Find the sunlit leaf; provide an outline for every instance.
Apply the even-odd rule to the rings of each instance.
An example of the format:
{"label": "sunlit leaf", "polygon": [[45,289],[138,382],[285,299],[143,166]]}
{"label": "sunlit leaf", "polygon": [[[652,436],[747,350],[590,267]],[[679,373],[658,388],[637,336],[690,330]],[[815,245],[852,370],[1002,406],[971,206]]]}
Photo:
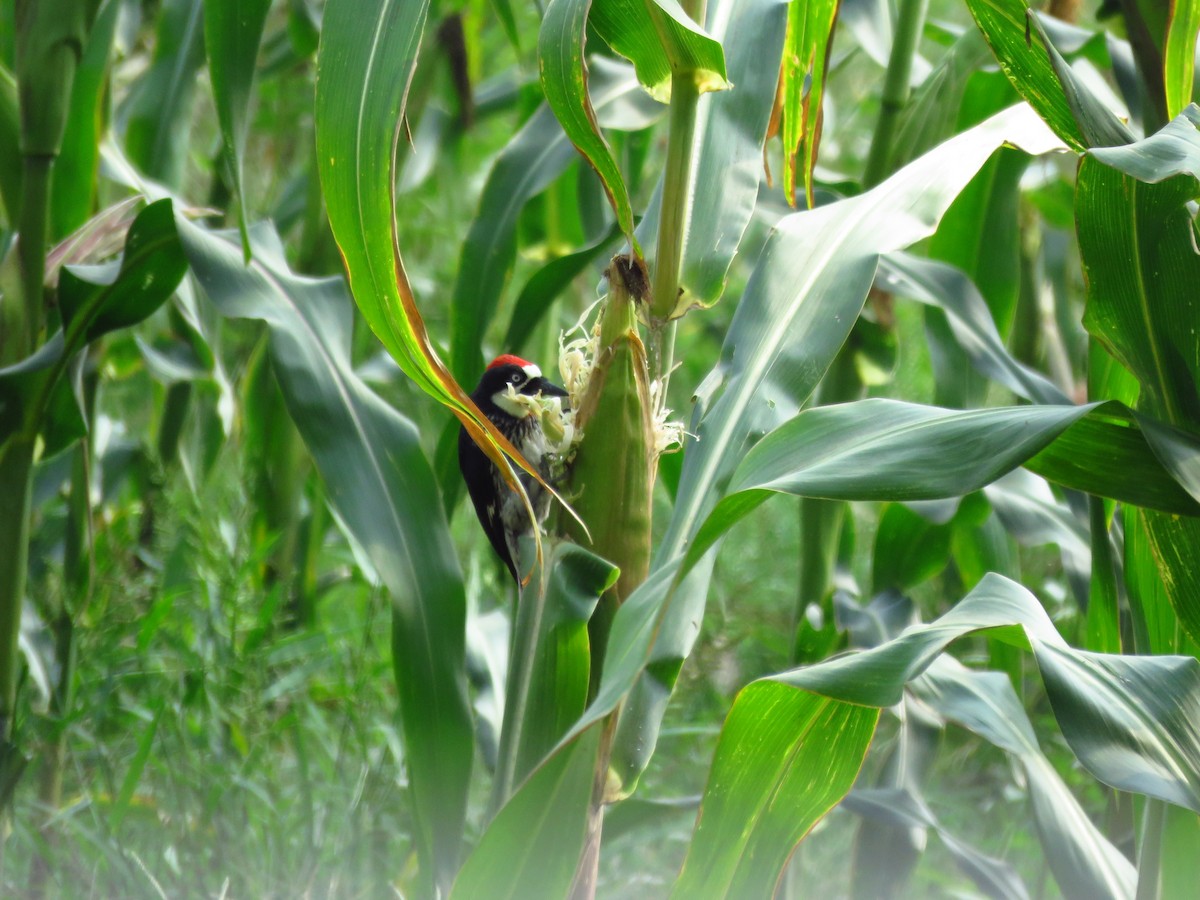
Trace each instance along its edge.
{"label": "sunlit leaf", "polygon": [[1040,35],[1031,35],[1027,17],[1028,8],[1024,0],[967,0],[967,6],[1000,65],[1018,92],[1038,113],[1062,140],[1076,150],[1084,150],[1088,144],[1075,120],[1059,79],[1051,64]]}
{"label": "sunlit leaf", "polygon": [[808,206],[813,205],[813,169],[815,165],[821,125],[821,105],[838,4],[837,0],[816,0],[812,2],[791,3],[789,7],[782,72],[780,76],[780,87],[782,92],[784,164],[784,194],[790,205],[794,205],[797,176],[796,162],[799,156],[801,174]]}
{"label": "sunlit leaf", "polygon": [[721,44],[709,36],[683,10],[675,0],[596,0],[587,19],[609,46],[634,64],[640,83],[659,101],[668,102],[672,73],[690,74],[701,92],[723,90],[729,87]]}
{"label": "sunlit leaf", "polygon": [[722,730],[688,856],[671,896],[681,898],[700,896],[732,898],[773,895],[781,871],[797,842],[846,794],[856,778],[878,721],[879,709],[843,703],[763,680],[740,692]]}
{"label": "sunlit leaf", "polygon": [[0,371],[0,442],[21,429],[42,430],[47,452],[57,452],[83,432],[84,420],[72,392],[79,386],[70,383],[78,373],[69,371],[79,352],[93,339],[141,321],[159,308],[176,289],[187,268],[174,223],[171,200],[161,200],[146,207],[130,225],[122,258],[106,265],[63,269],[59,282],[59,300],[65,327],[25,360]]}
{"label": "sunlit leaf", "polygon": [[1163,66],[1166,95],[1167,116],[1174,118],[1191,102],[1193,90],[1197,37],[1200,32],[1200,5],[1193,0],[1174,0],[1170,4],[1170,19],[1163,52]]}

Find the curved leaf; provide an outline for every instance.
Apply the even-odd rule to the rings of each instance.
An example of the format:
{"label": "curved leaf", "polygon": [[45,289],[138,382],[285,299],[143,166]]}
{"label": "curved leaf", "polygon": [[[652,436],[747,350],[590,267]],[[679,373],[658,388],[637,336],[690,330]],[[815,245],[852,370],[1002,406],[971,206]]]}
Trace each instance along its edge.
{"label": "curved leaf", "polygon": [[465,684],[465,598],[461,574],[432,474],[413,426],[369,390],[353,371],[349,356],[352,317],[343,279],[304,279],[288,271],[277,236],[270,232],[251,232],[255,243],[253,263],[244,265],[240,246],[179,219],[180,231],[192,268],[208,296],[225,317],[262,319],[269,330],[272,365],[289,411],[325,481],[329,503],[389,591],[393,612],[393,656],[405,742],[405,755],[423,877],[445,890],[456,871],[463,831],[474,744]]}
{"label": "curved leaf", "polygon": [[[850,792],[842,802],[842,808],[892,826],[933,830],[959,866],[987,896],[1027,900],[1028,891],[1016,869],[1003,861],[986,855],[958,839],[947,830],[920,796],[909,788],[859,788]],[[876,867],[869,872],[882,892],[894,886],[898,880],[896,873],[889,867]],[[859,858],[871,865],[878,860],[863,854],[861,835],[858,846]],[[860,876],[856,869],[855,878]]]}
{"label": "curved leaf", "polygon": [[[703,885],[710,896],[770,896],[796,839],[839,798],[819,786],[831,782],[848,787],[858,770],[880,708],[900,702],[906,683],[923,674],[954,639],[986,629],[998,638],[1026,643],[1033,651],[1063,735],[1086,769],[1103,782],[1200,811],[1200,662],[1191,657],[1124,657],[1077,651],[1066,645],[1035,598],[1015,582],[990,574],[952,610],[930,625],[913,626],[887,644],[757,681],[740,692],[722,732],[689,854],[676,889]],[[801,828],[785,829],[781,807],[794,817],[794,806],[775,803],[777,793],[804,779],[810,780],[825,809],[806,810]],[[804,724],[819,714],[844,725],[821,744],[806,741]],[[1129,874],[1116,860],[1104,857],[1109,868],[1091,883],[1125,885]],[[742,862],[750,847],[759,866]],[[740,773],[771,772],[769,780]],[[778,716],[763,715],[767,707],[782,711]],[[791,740],[781,739],[779,731],[789,732]]]}
{"label": "curved leaf", "polygon": [[1029,406],[963,411],[951,411],[883,399],[870,399],[853,403],[811,408],[766,437],[750,451],[730,482],[730,493],[762,489],[837,499],[929,500],[965,494],[987,485],[1051,442],[1058,434],[1093,410],[1095,406]]}
{"label": "curved leaf", "polygon": [[1111,167],[1146,183],[1158,183],[1184,173],[1200,180],[1200,107],[1189,105],[1183,112],[1157,132],[1139,141],[1122,146],[1092,148],[1087,154]]}
{"label": "curved leaf", "polygon": [[1031,10],[1026,13],[1032,31],[1038,34],[1044,46],[1051,65],[1061,84],[1068,106],[1088,147],[1124,145],[1134,140],[1135,136],[1122,119],[1108,107],[1076,73],[1058,51],[1048,36],[1041,15]]}
{"label": "curved leaf", "polygon": [[343,257],[353,296],[369,325],[402,369],[421,389],[450,409],[523,500],[531,520],[535,517],[524,489],[509,463],[510,459],[557,496],[503,434],[477,408],[440,359],[427,333],[401,259],[395,226],[394,153],[429,2],[332,0],[325,9],[317,64],[316,129],[318,167],[331,227]]}
{"label": "curved leaf", "polygon": [[546,100],[570,140],[596,171],[603,185],[620,227],[632,246],[634,253],[640,257],[641,251],[634,233],[634,219],[626,185],[608,144],[600,130],[588,92],[588,67],[584,57],[586,38],[585,28],[591,0],[552,0],[546,10],[539,33],[538,44],[539,73]]}
{"label": "curved leaf", "polygon": [[981,488],[1023,463],[1096,407],[1052,406],[953,411],[879,399],[871,399],[852,403],[808,409],[767,436],[750,451],[729,482],[729,492],[708,517],[689,550],[689,560],[706,551],[727,529],[776,492],[828,499],[857,500],[932,500],[963,495]]}
{"label": "curved leaf", "polygon": [[671,897],[773,897],[781,872],[795,845],[849,790],[857,776],[878,720],[879,710],[814,696],[777,683],[757,682],[739,693],[722,729],[696,827],[682,871]]}
{"label": "curved leaf", "polygon": [[967,6],[1004,72],[1017,90],[1063,141],[1076,150],[1086,150],[1087,143],[1077,124],[1058,77],[1052,66],[1040,34],[1035,41],[1030,33],[1025,0],[967,0]]}
{"label": "curved leaf", "polygon": [[[1062,486],[1148,508],[1186,516],[1200,516],[1200,506],[1186,490],[1188,474],[1185,460],[1179,460],[1185,468],[1170,464],[1158,443],[1166,437],[1151,439],[1150,420],[1142,416],[1132,416],[1118,405],[1110,404],[1103,407],[1103,413],[1077,421],[1052,444],[1025,463],[1028,469]],[[1180,432],[1178,450],[1184,456],[1194,445],[1182,443],[1183,436]]]}
{"label": "curved leaf", "polygon": [[[676,567],[686,553],[689,565],[698,563],[699,552],[685,553],[701,524],[726,490],[727,482],[750,444],[794,415],[820,379],[850,331],[872,282],[879,256],[930,235],[950,201],[1001,141],[1008,140],[1035,152],[1061,146],[1030,109],[1023,106],[1008,110],[933,150],[867,193],[781,219],[765,246],[736,311],[722,351],[722,360],[699,387],[685,453],[676,505],[651,568]],[[709,553],[705,565],[696,565],[679,586],[641,595],[655,610],[625,603],[614,621],[614,643],[624,615],[633,617],[627,627],[640,633],[650,627],[654,646],[640,664],[647,669],[622,713],[613,765],[629,785],[649,760],[675,677],[694,644],[706,602]],[[630,674],[624,670],[612,683],[614,689]]]}
{"label": "curved leaf", "polygon": [[722,45],[703,31],[674,0],[596,0],[588,18],[595,30],[613,50],[633,63],[640,82],[652,96],[664,103],[670,99],[672,73],[691,73],[700,92],[725,90],[728,86]]}
{"label": "curved leaf", "polygon": [[175,227],[171,200],[165,199],[146,206],[129,227],[121,260],[102,266],[64,268],[60,275],[58,295],[64,327],[28,358],[0,372],[0,443],[22,429],[31,436],[44,429],[45,452],[53,454],[84,432],[82,411],[71,395],[73,378],[63,379],[80,351],[90,342],[110,332],[140,322],[161,306],[173,293],[188,268]]}
{"label": "curved leaf", "polygon": [[689,430],[697,437],[687,442],[677,504],[659,552],[666,559],[680,552],[721,493],[732,470],[754,439],[795,414],[842,345],[864,301],[881,254],[905,247],[931,233],[945,207],[1002,140],[1025,142],[1038,153],[1058,145],[1027,106],[1015,107],[948,141],[864,194],[783,218],[767,242],[728,332],[720,363],[696,392],[701,396]]}
{"label": "curved leaf", "polygon": [[937,307],[946,314],[951,331],[968,360],[977,371],[1025,399],[1044,404],[1066,404],[1070,399],[1045,376],[1015,359],[1008,351],[997,329],[986,301],[972,282],[961,270],[943,262],[921,258],[904,252],[895,252],[882,257],[876,283],[878,287]]}
{"label": "curved leaf", "polygon": [[689,551],[689,559],[697,558],[729,527],[776,492],[827,499],[915,501],[955,497],[981,489],[1022,464],[1069,487],[1148,506],[1159,506],[1191,516],[1200,516],[1200,507],[1166,471],[1138,430],[1118,425],[1109,415],[1124,409],[1118,404],[1031,406],[955,411],[881,399],[870,399],[853,403],[810,408],[768,435],[749,452],[730,481],[729,492],[706,520]]}
{"label": "curved leaf", "polygon": [[942,714],[1016,757],[1025,772],[1030,799],[1046,859],[1065,896],[1083,898],[1100,897],[1129,898],[1136,892],[1137,874],[1132,864],[1097,828],[1040,749],[1032,727],[1007,676],[1002,673],[972,671],[947,654],[942,656],[921,676],[910,683],[914,694]]}

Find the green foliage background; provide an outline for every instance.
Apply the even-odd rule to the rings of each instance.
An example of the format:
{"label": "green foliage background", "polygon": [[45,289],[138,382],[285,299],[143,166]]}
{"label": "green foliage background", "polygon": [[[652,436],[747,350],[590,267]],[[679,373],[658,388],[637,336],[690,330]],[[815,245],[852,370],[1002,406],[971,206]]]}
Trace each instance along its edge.
{"label": "green foliage background", "polygon": [[[0,662],[0,892],[6,896],[565,896],[839,896],[1186,896],[1200,871],[1200,581],[1200,334],[1194,201],[1200,197],[1200,112],[1191,102],[1200,2],[1131,0],[1116,17],[1090,2],[1029,13],[1021,0],[442,2],[78,0],[56,18],[35,0],[0,0],[0,624],[7,654]],[[452,451],[468,391],[491,354],[518,351],[553,372],[561,338],[604,292],[613,254],[644,255],[651,300],[604,320],[623,342],[605,386],[610,403],[644,412],[639,378],[654,380],[687,430],[682,451],[656,457],[651,434],[596,428],[579,453],[630,454],[656,472],[646,532],[602,527],[584,485],[563,487],[598,533],[590,547],[563,515],[551,520],[542,567],[519,603],[462,498]],[[609,512],[633,507],[598,466]],[[587,836],[601,846],[590,875]]]}

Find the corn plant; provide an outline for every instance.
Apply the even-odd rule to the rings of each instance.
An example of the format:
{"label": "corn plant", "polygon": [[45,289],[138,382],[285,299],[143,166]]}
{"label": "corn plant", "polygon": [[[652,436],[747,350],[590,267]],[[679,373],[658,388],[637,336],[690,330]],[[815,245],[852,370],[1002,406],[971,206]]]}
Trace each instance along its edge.
{"label": "corn plant", "polygon": [[[1029,896],[1050,879],[1064,896],[1180,896],[1193,881],[1200,806],[1200,636],[1195,549],[1200,543],[1200,308],[1193,296],[1200,114],[1190,103],[1200,11],[1194,2],[1123,4],[1118,23],[1090,30],[1011,0],[876,3],[827,0],[554,0],[538,6],[330,0],[325,5],[168,1],[139,27],[134,2],[3,5],[0,39],[0,250],[0,808],[14,810],[3,879],[41,894],[91,882],[125,894],[404,893],[451,897],[620,895],[648,876],[656,894],[682,896],[891,895],[944,861],[988,896]],[[451,450],[462,427],[515,486],[530,466],[467,396],[491,354],[526,352],[571,389],[554,514],[521,548],[515,598],[464,508]],[[712,636],[753,605],[773,616],[771,652],[736,671],[694,752],[678,754],[674,721],[696,670],[737,655]],[[993,761],[983,801],[1010,846],[970,830],[937,790],[954,752]],[[389,609],[390,689],[371,628],[377,599]],[[760,600],[784,561],[799,565],[793,595]],[[675,764],[698,797],[663,792],[662,767]],[[108,434],[132,434],[140,462],[122,467]],[[154,398],[149,417],[116,402],[136,390]],[[290,176],[265,187],[264,149]],[[486,143],[487,174],[462,167]],[[43,776],[36,803],[26,786],[30,762]],[[105,759],[103,787],[87,778],[91,758]],[[840,827],[853,852],[821,843]]]}

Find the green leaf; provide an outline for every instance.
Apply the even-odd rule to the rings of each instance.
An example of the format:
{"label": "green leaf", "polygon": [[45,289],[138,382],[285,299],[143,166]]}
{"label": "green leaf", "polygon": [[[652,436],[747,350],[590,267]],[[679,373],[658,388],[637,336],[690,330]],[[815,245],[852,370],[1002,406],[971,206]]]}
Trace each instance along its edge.
{"label": "green leaf", "polygon": [[596,171],[603,185],[620,227],[630,242],[636,255],[641,256],[641,251],[634,234],[634,219],[626,185],[609,146],[600,129],[588,92],[588,67],[584,58],[585,28],[591,0],[552,0],[546,10],[539,33],[538,46],[539,73],[546,100],[570,140]]}
{"label": "green leaf", "polygon": [[[603,558],[565,541],[556,545],[544,568],[522,592],[518,606],[501,738],[500,764],[509,763],[511,770],[497,773],[497,788],[521,783],[582,715],[587,702],[590,668],[590,652],[587,626],[601,594],[614,585],[620,572]],[[523,557],[533,562],[531,540],[528,548],[522,547]]]}
{"label": "green leaf", "polygon": [[[934,831],[962,871],[970,877],[986,896],[1026,898],[1029,892],[1016,870],[1006,862],[986,855],[957,838],[941,823],[921,797],[912,788],[856,788],[843,800],[842,808],[862,815],[905,835],[899,839],[908,844],[907,830],[914,829]],[[897,873],[890,858],[882,860],[870,854],[876,849],[874,845],[864,845],[860,830],[856,851],[856,862],[861,861],[854,873],[855,897],[875,897],[896,887],[898,883],[907,884],[906,873]],[[912,848],[914,866],[922,848]]]}
{"label": "green leaf", "polygon": [[842,703],[769,681],[759,681],[739,693],[722,729],[693,838],[671,897],[773,897],[781,871],[794,847],[854,784],[880,715],[878,709]]}
{"label": "green leaf", "polygon": [[1174,424],[1200,422],[1200,300],[1191,288],[1200,278],[1200,257],[1196,255],[1191,214],[1185,206],[1196,194],[1195,178],[1178,175],[1155,184],[1145,184],[1085,156],[1077,175],[1076,206],[1080,251],[1088,290],[1083,325],[1137,378],[1141,386],[1140,409]]}
{"label": "green leaf", "polygon": [[[473,384],[484,369],[483,339],[494,316],[516,255],[518,215],[528,202],[553,182],[576,156],[574,150],[549,107],[544,105],[530,118],[499,155],[488,176],[477,212],[462,246],[450,310],[451,334],[450,368],[463,383]],[[595,112],[607,126],[635,130],[650,125],[662,111],[643,95],[629,67],[596,57],[591,63],[592,75],[589,82]],[[516,346],[505,344],[504,350],[514,350]]]}
{"label": "green leaf", "polygon": [[90,342],[107,333],[143,321],[171,296],[188,268],[175,228],[171,200],[164,199],[146,206],[130,226],[121,261],[97,267],[64,268],[60,276],[58,296],[65,328],[44,344],[30,357],[0,372],[0,443],[22,429],[33,435],[42,432],[48,454],[57,452],[85,430],[80,408],[72,397],[73,377],[67,379],[78,353]]}
{"label": "green leaf", "polygon": [[1074,72],[1070,65],[1060,54],[1047,35],[1040,15],[1031,10],[1027,13],[1029,21],[1041,39],[1064,92],[1065,98],[1079,128],[1089,147],[1122,145],[1132,142],[1135,137],[1126,124],[1101,101]]}
{"label": "green leaf", "polygon": [[[710,306],[719,300],[725,289],[728,272],[756,206],[763,169],[763,147],[771,116],[778,79],[778,69],[763,60],[779,60],[783,45],[788,5],[777,0],[715,0],[707,5],[709,29],[724,45],[729,77],[736,88],[700,98],[697,105],[691,182],[688,187],[691,213],[680,278],[683,292],[678,305],[682,311],[694,305]],[[637,230],[646,245],[648,262],[654,259],[652,235],[657,234],[661,192],[659,188]]]}
{"label": "green leaf", "polygon": [[785,30],[785,5],[775,0],[717,0],[708,4],[708,22],[713,33],[723,42],[732,89],[699,99],[695,132],[698,137],[697,157],[692,169],[691,217],[680,277],[685,302],[711,307],[723,294],[730,268],[755,209],[762,174],[762,155],[776,91],[777,68],[773,63],[780,58]]}
{"label": "green leaf", "polygon": [[240,0],[236,3],[204,2],[204,33],[209,72],[221,130],[223,155],[232,183],[245,258],[249,259],[250,250],[242,176],[242,160],[248,128],[248,113],[258,51],[271,0]]}
{"label": "green leaf", "polygon": [[1159,654],[1185,651],[1181,644],[1180,618],[1176,615],[1155,561],[1145,521],[1146,512],[1133,507],[1123,507],[1121,511],[1124,525],[1124,556],[1123,560],[1124,584],[1130,612],[1130,622],[1133,639],[1133,652]]}
{"label": "green leaf", "polygon": [[376,336],[415,384],[452,411],[533,514],[523,484],[517,479],[510,460],[553,493],[539,473],[475,405],[442,361],[427,332],[401,259],[396,225],[394,187],[394,154],[428,8],[427,2],[333,0],[325,7],[317,66],[316,129],[317,163],[331,228],[341,251],[354,299]]}
{"label": "green leaf", "polygon": [[1193,0],[1173,0],[1170,4],[1170,17],[1163,54],[1163,66],[1166,95],[1167,115],[1172,118],[1180,114],[1191,101],[1193,89],[1197,36],[1200,32],[1200,4]]}
{"label": "green leaf", "polygon": [[187,156],[192,108],[198,72],[204,61],[203,25],[203,0],[166,0],[162,5],[151,65],[132,88],[117,118],[125,123],[125,149],[130,159],[142,173],[171,187],[181,186]]}
{"label": "green leaf", "polygon": [[1041,34],[1031,34],[1025,0],[967,0],[967,6],[1004,72],[1020,94],[1066,144],[1078,151],[1086,149],[1088,143],[1076,122],[1062,85],[1051,63]]}
{"label": "green leaf", "polygon": [[837,499],[927,500],[961,495],[979,489],[1019,465],[1095,408],[1084,406],[1029,406],[962,411],[951,411],[881,399],[869,399],[860,402],[808,409],[766,437],[751,450],[730,481],[730,493],[762,489]]}
{"label": "green leaf", "polygon": [[159,200],[143,209],[129,228],[123,254],[119,263],[96,267],[65,267],[60,276],[58,293],[69,349],[94,340],[104,334],[136,323],[147,317],[173,293],[188,268],[176,232],[171,200]]}
{"label": "green leaf", "polygon": [[1139,141],[1123,146],[1091,148],[1088,155],[1111,167],[1146,183],[1158,183],[1185,173],[1200,180],[1200,109],[1192,104],[1159,131]]}
{"label": "green leaf", "polygon": [[[695,560],[726,530],[775,492],[828,499],[857,500],[928,500],[958,496],[980,489],[1022,464],[1069,487],[1135,502],[1155,501],[1193,516],[1200,515],[1200,507],[1171,478],[1145,443],[1131,436],[1122,448],[1126,456],[1113,455],[1110,437],[1120,432],[1106,426],[1112,411],[1121,412],[1119,404],[1080,406],[1033,406],[955,411],[872,398],[859,402],[808,409],[767,436],[750,451],[731,479],[728,493],[705,522],[688,553]],[[1063,435],[1071,435],[1064,447],[1048,451]],[[1098,427],[1083,426],[1088,421],[1099,423]]]}
{"label": "green leaf", "polygon": [[424,360],[417,326],[404,311],[404,291],[410,292],[395,242],[392,158],[394,135],[403,115],[429,2],[404,3],[388,0],[367,3],[335,2],[326,7],[317,66],[316,126],[318,164],[331,227],[343,257],[354,298],[369,325],[407,375],[432,396],[441,398],[444,390],[437,372]]}
{"label": "green leaf", "polygon": [[[924,673],[955,639],[980,631],[1031,647],[1062,734],[1085,768],[1106,784],[1200,811],[1200,662],[1191,657],[1128,657],[1089,653],[1067,647],[1035,597],[1017,583],[990,574],[952,610],[930,625],[913,626],[889,643],[760,680],[741,691],[723,729],[687,862],[676,889],[681,896],[694,895],[702,887],[706,896],[770,896],[795,843],[853,782],[878,718],[875,709],[900,703],[906,684]],[[1061,870],[1081,874],[1088,862],[1104,864],[1086,883],[1123,887],[1132,879],[1127,863],[1101,848],[1094,833],[1076,842],[1088,855],[1060,861]],[[991,727],[973,702],[958,707],[973,728]],[[1017,738],[1030,759],[1027,728],[992,734],[1007,743]],[[820,732],[807,727],[819,714],[829,723]],[[808,796],[790,796],[791,787],[808,782]],[[1054,783],[1043,770],[1038,793]]]}
{"label": "green leaf", "polygon": [[825,78],[839,3],[835,0],[815,0],[807,2],[789,4],[782,72],[780,78],[782,97],[784,165],[784,193],[790,205],[794,205],[797,154],[801,157],[801,171],[808,207],[813,205],[813,170],[816,160],[821,120],[821,108]]}
{"label": "green leaf", "polygon": [[889,588],[904,592],[935,576],[945,568],[950,558],[950,547],[954,529],[949,523],[936,524],[921,516],[902,504],[888,504],[879,518],[872,558],[872,575],[873,593],[877,594]]}
{"label": "green leaf", "polygon": [[1157,457],[1178,483],[1196,500],[1200,502],[1200,437],[1146,416],[1138,416],[1138,424]]}
{"label": "green leaf", "polygon": [[[930,234],[948,204],[1000,142],[1007,139],[1035,152],[1060,145],[1027,107],[1016,107],[949,141],[865,194],[782,218],[766,244],[735,313],[722,350],[722,360],[696,391],[696,406],[689,431],[699,437],[687,441],[677,501],[652,567],[676,566],[708,513],[724,493],[733,470],[759,437],[795,415],[844,342],[868,292],[881,254],[904,247]],[[694,623],[703,617],[711,553],[679,586],[640,595],[655,611],[626,603],[615,618],[613,642],[625,616],[633,617],[628,626],[640,634],[649,627],[654,637],[653,650],[640,661],[648,670],[624,708],[613,761],[628,784],[651,756],[671,687],[697,636]],[[697,563],[700,553],[690,552],[688,563]]]}
{"label": "green leaf", "polygon": [[893,293],[935,306],[945,314],[950,331],[969,362],[976,371],[1025,399],[1044,404],[1065,404],[1070,402],[1068,397],[1044,375],[1013,358],[1005,346],[987,303],[969,277],[960,270],[948,264],[915,256],[904,252],[895,252],[882,257],[877,285]]}
{"label": "green leaf", "polygon": [[133,796],[150,756],[159,723],[166,707],[165,698],[160,697],[148,727],[143,728],[136,750],[123,779],[118,795],[114,800],[109,816],[109,827],[117,833],[130,807]]}
{"label": "green leaf", "polygon": [[11,73],[0,65],[0,202],[1,208],[0,227],[9,230],[14,229],[21,201],[23,165],[20,149],[20,121],[16,83]]}
{"label": "green leaf", "polygon": [[239,245],[180,220],[179,228],[191,265],[206,294],[225,317],[261,319],[269,329],[272,364],[290,413],[325,482],[330,505],[390,593],[393,613],[393,656],[405,742],[405,755],[423,877],[445,890],[457,869],[473,758],[473,737],[465,683],[465,599],[462,577],[432,475],[413,426],[366,387],[350,365],[352,313],[342,278],[315,280],[294,275],[287,269],[278,239],[272,232],[251,232],[256,241],[253,261],[245,266]]}
{"label": "green leaf", "polygon": [[460,871],[451,892],[451,898],[502,900],[535,897],[567,897],[583,847],[599,742],[599,728],[593,727],[568,743],[540,767],[495,818]]}
{"label": "green leaf", "polygon": [[725,90],[731,85],[726,79],[725,61],[721,44],[706,34],[674,0],[596,0],[587,18],[600,36],[613,50],[633,63],[639,81],[654,98],[665,103],[669,101],[672,73],[691,74],[700,92]]}
{"label": "green leaf", "polygon": [[[999,334],[1005,339],[1011,332],[1017,306],[1021,268],[1018,217],[1019,183],[1030,161],[1029,155],[1007,148],[1000,148],[950,206],[930,243],[929,256],[958,267],[968,276],[986,303]],[[982,405],[987,388],[964,372],[964,352],[943,340],[938,353],[930,352],[935,366],[935,402],[941,405],[965,407]],[[937,311],[926,311],[926,334],[932,341],[940,339],[948,327]]]}
{"label": "green leaf", "polygon": [[108,76],[111,51],[121,4],[113,0],[101,8],[91,30],[71,88],[70,106],[61,151],[55,163],[51,188],[50,233],[52,239],[62,237],[84,224],[93,211],[96,200],[99,147],[103,130],[108,125]]}
{"label": "green leaf", "polygon": [[697,558],[726,530],[776,492],[828,499],[859,500],[926,500],[958,496],[980,489],[1027,460],[1090,411],[1086,406],[1019,407],[958,412],[882,399],[871,399],[853,403],[808,409],[767,436],[750,451],[729,482],[729,492],[710,515],[689,550],[689,559]]}
{"label": "green leaf", "polygon": [[949,655],[942,655],[924,674],[910,683],[914,694],[942,715],[954,721],[1016,757],[1025,774],[1032,809],[1046,859],[1065,897],[1132,897],[1138,876],[1132,864],[1095,826],[1039,747],[1034,732],[1009,679],[1001,673],[971,671]]}
{"label": "green leaf", "polygon": [[1027,107],[1014,107],[944,144],[864,194],[781,219],[764,248],[730,326],[719,365],[696,391],[700,399],[689,430],[697,438],[688,441],[677,503],[660,550],[661,560],[679,553],[719,497],[733,469],[757,437],[796,414],[847,337],[869,289],[881,254],[902,248],[930,234],[949,203],[1002,140],[1025,142],[1034,153],[1058,145]]}
{"label": "green leaf", "polygon": [[536,272],[526,283],[515,301],[507,332],[501,345],[510,352],[519,353],[554,302],[576,278],[583,274],[594,261],[606,252],[610,252],[621,230],[615,224],[609,231],[581,249],[552,260]]}
{"label": "green leaf", "polygon": [[1162,454],[1147,438],[1147,432],[1136,425],[1149,421],[1144,417],[1134,417],[1113,403],[1096,414],[1076,422],[1052,444],[1025,463],[1028,469],[1062,486],[1140,506],[1188,516],[1200,515],[1200,508],[1162,460]]}
{"label": "green leaf", "polygon": [[1154,560],[1157,565],[1163,586],[1180,623],[1192,640],[1200,644],[1200,570],[1195,549],[1200,543],[1200,518],[1175,516],[1152,510],[1145,510],[1143,519]]}

